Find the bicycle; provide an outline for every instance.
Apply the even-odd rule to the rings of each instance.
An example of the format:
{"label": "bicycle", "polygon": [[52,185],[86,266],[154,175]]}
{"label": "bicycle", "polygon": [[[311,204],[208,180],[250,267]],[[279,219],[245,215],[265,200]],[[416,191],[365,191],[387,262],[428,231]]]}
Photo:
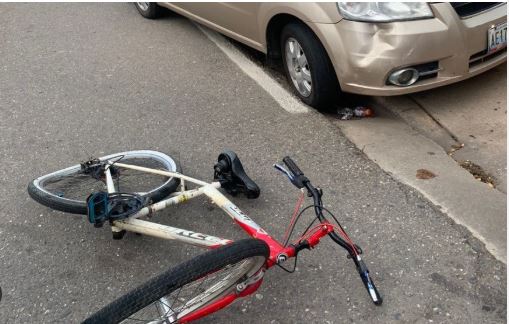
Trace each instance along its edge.
{"label": "bicycle", "polygon": [[[182,242],[206,248],[210,250],[155,277],[91,315],[83,323],[117,323],[124,320],[145,321],[152,323],[186,323],[196,320],[226,307],[237,299],[252,294],[260,287],[265,272],[276,265],[288,272],[294,272],[282,265],[293,257],[296,261],[299,251],[314,248],[324,236],[328,236],[348,252],[373,302],[377,305],[382,305],[382,299],[369,274],[369,270],[360,255],[362,251],[348,236],[336,218],[322,203],[322,190],[313,186],[309,180],[290,157],[285,157],[283,161],[287,168],[278,164],[273,165],[281,172],[301,191],[300,196],[282,243],[273,238],[220,192],[220,188],[232,195],[242,194],[252,199],[259,197],[260,190],[254,181],[248,177],[237,155],[231,151],[221,153],[214,167],[214,182],[208,183],[183,174],[178,163],[168,155],[154,151],[143,150],[123,152],[93,159],[35,179],[28,185],[28,192],[33,199],[46,206],[60,211],[87,215],[89,222],[98,228],[109,222],[114,239],[121,239],[126,231]],[[172,205],[178,204],[202,195],[207,196],[252,238],[234,241],[152,222],[140,218],[150,218],[154,213]],[[307,210],[312,208],[317,216],[299,238],[290,244],[290,238],[300,216]],[[301,210],[305,191],[314,200],[312,204]],[[198,188],[187,189],[186,183],[194,183]],[[334,219],[335,223],[329,222],[324,213]]]}

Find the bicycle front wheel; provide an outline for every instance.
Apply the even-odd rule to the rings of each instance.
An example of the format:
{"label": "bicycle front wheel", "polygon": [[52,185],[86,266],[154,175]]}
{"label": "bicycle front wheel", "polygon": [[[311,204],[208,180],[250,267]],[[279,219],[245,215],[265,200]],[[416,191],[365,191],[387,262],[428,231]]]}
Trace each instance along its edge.
{"label": "bicycle front wheel", "polygon": [[[91,193],[99,191],[106,191],[105,178],[83,171],[81,165],[79,164],[45,175],[34,180],[28,185],[28,192],[31,197],[38,202],[53,209],[74,214],[87,214],[86,199]],[[118,168],[113,178],[117,192],[134,193],[149,198],[153,202],[159,201],[166,197],[177,189],[181,180],[129,169]],[[181,172],[180,166],[176,160],[161,152],[144,150],[116,153],[99,158],[100,161],[120,161],[124,163],[172,172]]]}
{"label": "bicycle front wheel", "polygon": [[[85,324],[112,323],[177,323],[186,322],[186,318],[234,292],[237,286],[258,272],[264,266],[269,254],[269,248],[264,241],[253,239],[244,239],[207,252],[192,259],[154,278],[108,305],[84,321]],[[219,310],[215,308],[209,312]]]}

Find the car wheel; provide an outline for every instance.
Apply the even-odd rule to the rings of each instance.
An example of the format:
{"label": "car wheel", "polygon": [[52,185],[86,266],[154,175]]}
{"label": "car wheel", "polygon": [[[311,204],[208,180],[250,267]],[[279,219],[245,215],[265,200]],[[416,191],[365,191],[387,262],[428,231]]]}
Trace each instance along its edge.
{"label": "car wheel", "polygon": [[283,59],[283,63],[287,78],[292,87],[298,96],[307,104],[318,109],[327,109],[338,100],[341,92],[336,76],[335,71],[326,52],[321,43],[312,31],[306,26],[300,23],[290,23],[283,28],[281,35],[281,51]]}
{"label": "car wheel", "polygon": [[151,2],[135,2],[135,5],[140,14],[144,17],[149,19],[153,19],[158,18],[161,14],[163,10],[163,8],[162,8],[155,3]]}

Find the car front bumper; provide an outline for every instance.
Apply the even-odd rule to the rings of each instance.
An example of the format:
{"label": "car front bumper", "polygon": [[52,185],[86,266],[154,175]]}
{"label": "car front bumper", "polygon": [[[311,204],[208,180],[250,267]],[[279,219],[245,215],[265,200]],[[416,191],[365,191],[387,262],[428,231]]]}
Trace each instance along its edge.
{"label": "car front bumper", "polygon": [[[507,4],[503,4],[466,18],[461,19],[449,3],[436,3],[431,5],[435,17],[431,19],[375,24],[342,20],[336,24],[314,24],[310,26],[320,38],[330,57],[336,71],[342,91],[368,95],[380,95],[384,96],[405,94],[429,89],[463,80],[483,72],[505,61],[507,56],[505,49],[495,53],[481,60],[472,61],[486,53],[488,44],[488,28],[507,22]],[[387,84],[387,78],[392,71],[399,68],[431,63],[438,64],[438,72],[407,87],[401,87]]]}

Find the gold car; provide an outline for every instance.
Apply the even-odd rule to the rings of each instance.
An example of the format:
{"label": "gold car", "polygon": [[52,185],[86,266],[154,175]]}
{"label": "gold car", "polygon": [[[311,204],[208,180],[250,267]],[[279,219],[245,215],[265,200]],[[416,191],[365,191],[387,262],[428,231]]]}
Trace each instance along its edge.
{"label": "gold car", "polygon": [[342,92],[347,92],[368,95],[397,95],[425,90],[463,80],[478,74],[506,61],[507,4],[492,2],[431,3],[371,2],[301,3],[136,3],[138,10],[145,18],[157,18],[163,6],[266,54],[269,60],[282,63],[289,81],[296,93],[305,103],[318,108],[325,106],[338,99]]}

